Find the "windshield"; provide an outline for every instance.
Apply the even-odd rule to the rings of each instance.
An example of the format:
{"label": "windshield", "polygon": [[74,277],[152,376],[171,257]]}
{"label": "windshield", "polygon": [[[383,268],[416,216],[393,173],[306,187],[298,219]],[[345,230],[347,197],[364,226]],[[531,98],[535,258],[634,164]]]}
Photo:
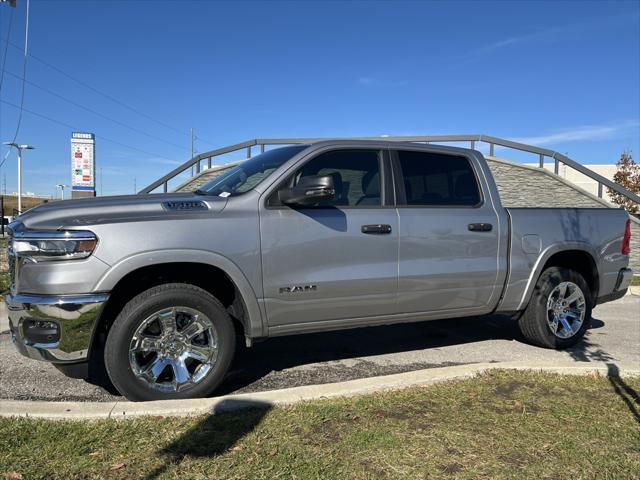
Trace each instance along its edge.
{"label": "windshield", "polygon": [[238,165],[224,172],[199,188],[196,192],[202,194],[213,195],[223,197],[230,197],[240,195],[254,188],[259,184],[274,171],[295,155],[308,147],[308,145],[296,145],[294,146],[282,147],[265,152],[241,163]]}

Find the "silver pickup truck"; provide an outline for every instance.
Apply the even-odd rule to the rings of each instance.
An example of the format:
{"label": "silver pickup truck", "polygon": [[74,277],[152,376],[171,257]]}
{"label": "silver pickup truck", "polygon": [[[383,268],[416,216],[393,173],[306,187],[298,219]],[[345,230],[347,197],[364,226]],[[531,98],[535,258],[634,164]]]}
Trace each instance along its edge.
{"label": "silver pickup truck", "polygon": [[504,209],[489,167],[480,152],[459,148],[378,141],[326,141],[273,149],[231,168],[194,193],[122,196],[57,202],[40,206],[21,215],[10,226],[9,256],[12,279],[11,293],[6,298],[15,346],[27,357],[53,362],[66,372],[82,370],[82,366],[103,365],[114,387],[132,401],[207,396],[221,383],[233,359],[238,336],[244,336],[247,344],[269,337],[375,325],[502,313],[513,316],[528,343],[550,348],[565,348],[578,342],[589,326],[593,306],[624,296],[633,274],[628,268],[630,224],[626,211],[613,209]]}

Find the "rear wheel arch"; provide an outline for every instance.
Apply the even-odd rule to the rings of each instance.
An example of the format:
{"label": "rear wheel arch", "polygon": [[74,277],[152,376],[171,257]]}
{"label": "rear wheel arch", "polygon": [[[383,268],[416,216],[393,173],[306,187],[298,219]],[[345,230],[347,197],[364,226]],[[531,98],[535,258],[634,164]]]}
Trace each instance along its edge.
{"label": "rear wheel arch", "polygon": [[590,326],[593,303],[587,282],[582,275],[574,269],[556,266],[548,266],[537,280],[533,295],[522,315],[518,319],[518,324],[521,332],[528,342],[541,347],[560,349],[569,347],[580,341]]}
{"label": "rear wheel arch", "polygon": [[596,262],[592,254],[585,250],[572,249],[559,251],[551,255],[546,261],[541,270],[540,275],[550,267],[555,267],[569,269],[577,272],[582,276],[589,286],[592,299],[594,300],[598,298],[599,284],[599,275]]}
{"label": "rear wheel arch", "polygon": [[591,295],[594,300],[598,298],[600,281],[597,264],[595,260],[596,256],[589,245],[578,243],[573,244],[553,245],[545,250],[536,264],[533,271],[530,276],[529,283],[521,301],[518,311],[523,311],[527,306],[532,296],[536,284],[545,271],[552,267],[564,268],[573,270],[582,275],[589,286]]}

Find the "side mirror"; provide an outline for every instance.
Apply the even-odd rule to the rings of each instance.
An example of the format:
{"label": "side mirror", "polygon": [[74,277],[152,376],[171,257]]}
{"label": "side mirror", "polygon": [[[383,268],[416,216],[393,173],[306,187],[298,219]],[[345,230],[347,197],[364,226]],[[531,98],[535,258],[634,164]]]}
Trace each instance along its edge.
{"label": "side mirror", "polygon": [[335,192],[333,176],[309,176],[301,178],[297,185],[291,188],[286,188],[278,191],[278,197],[283,204],[290,205],[313,205],[323,201],[331,200],[335,199]]}

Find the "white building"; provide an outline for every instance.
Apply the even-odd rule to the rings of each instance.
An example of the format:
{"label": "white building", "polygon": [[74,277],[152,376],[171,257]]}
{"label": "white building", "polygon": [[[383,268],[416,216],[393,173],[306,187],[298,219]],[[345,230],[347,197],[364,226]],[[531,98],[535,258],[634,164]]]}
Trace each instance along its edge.
{"label": "white building", "polygon": [[[598,185],[596,181],[573,169],[561,163],[560,162],[558,175],[570,182],[594,195],[598,196]],[[596,173],[612,181],[617,169],[616,164],[607,164],[593,165],[589,164],[584,166]],[[603,199],[612,202],[605,185],[603,188]],[[554,170],[554,163],[553,162],[545,162],[545,168],[553,172]],[[526,165],[537,166],[539,165],[531,163]]]}

